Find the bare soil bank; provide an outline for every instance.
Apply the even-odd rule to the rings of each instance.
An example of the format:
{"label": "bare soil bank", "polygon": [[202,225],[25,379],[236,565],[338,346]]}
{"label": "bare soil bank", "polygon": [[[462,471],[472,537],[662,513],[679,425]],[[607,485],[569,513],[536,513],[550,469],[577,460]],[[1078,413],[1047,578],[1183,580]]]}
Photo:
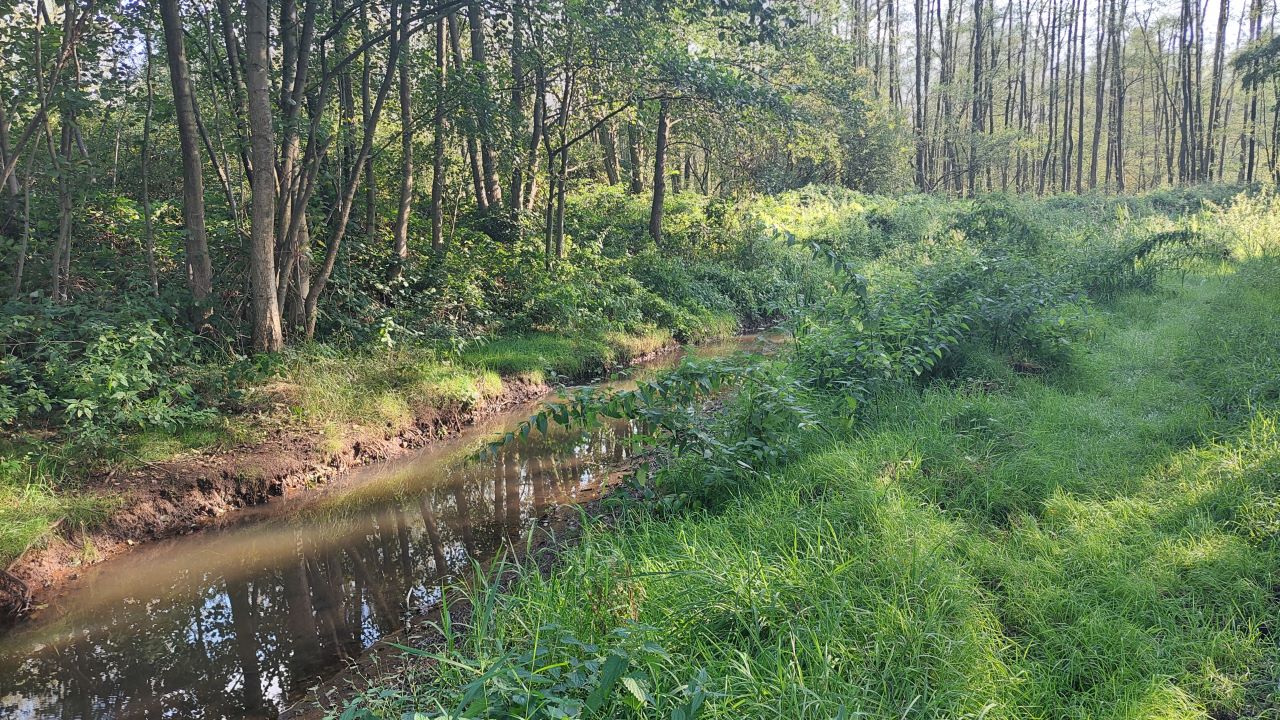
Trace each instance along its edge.
{"label": "bare soil bank", "polygon": [[[37,611],[78,577],[84,566],[114,558],[141,544],[213,528],[229,513],[326,484],[358,467],[390,459],[450,437],[469,426],[549,393],[551,385],[504,377],[502,393],[475,403],[457,403],[421,411],[410,425],[398,428],[354,430],[342,439],[336,453],[331,442],[323,447],[317,433],[300,430],[277,430],[255,445],[193,455],[162,463],[153,463],[126,473],[112,472],[88,477],[82,492],[106,494],[118,499],[106,521],[92,528],[56,528],[40,546],[31,548],[0,574],[0,622],[11,622]],[[631,366],[676,350],[673,343],[656,352],[628,360]]]}

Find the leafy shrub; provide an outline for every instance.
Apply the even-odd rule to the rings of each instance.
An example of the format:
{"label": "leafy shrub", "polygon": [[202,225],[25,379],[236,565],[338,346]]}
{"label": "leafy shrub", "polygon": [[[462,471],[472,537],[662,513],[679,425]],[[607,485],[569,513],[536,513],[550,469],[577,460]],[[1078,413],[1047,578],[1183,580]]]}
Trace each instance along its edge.
{"label": "leafy shrub", "polygon": [[125,307],[112,314],[80,306],[40,303],[5,315],[0,337],[6,355],[0,363],[0,424],[28,427],[45,426],[67,433],[75,444],[91,446],[112,443],[124,430],[172,429],[206,423],[213,418],[220,399],[227,397],[220,371],[206,365],[199,339],[168,321],[144,317],[150,308]]}
{"label": "leafy shrub", "polygon": [[1032,210],[1023,199],[1005,194],[991,194],[982,197],[976,201],[971,209],[960,216],[955,225],[969,241],[984,246],[997,246],[1005,252],[1035,253],[1045,241],[1047,233],[1033,218]]}

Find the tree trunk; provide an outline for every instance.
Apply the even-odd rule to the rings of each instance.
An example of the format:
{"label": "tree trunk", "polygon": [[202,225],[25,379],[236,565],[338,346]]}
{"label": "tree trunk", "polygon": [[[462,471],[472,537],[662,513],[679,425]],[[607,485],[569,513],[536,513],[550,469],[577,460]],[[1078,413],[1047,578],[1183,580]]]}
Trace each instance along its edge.
{"label": "tree trunk", "polygon": [[[16,260],[12,296],[15,301],[21,294],[24,275],[25,261],[29,250],[31,231],[30,201],[31,191],[31,178],[25,178],[23,184],[23,206],[22,229],[20,245]],[[31,164],[29,159],[27,167]],[[34,152],[30,155],[34,157]]]}
{"label": "tree trunk", "polygon": [[264,352],[278,352],[284,345],[277,291],[274,257],[274,246],[276,211],[276,185],[273,178],[276,152],[271,102],[269,42],[269,0],[245,0],[246,50],[247,61],[246,78],[251,154],[254,175],[249,253],[249,269],[252,306],[252,336],[254,349]]}
{"label": "tree trunk", "polygon": [[72,152],[73,144],[72,139],[75,117],[73,112],[64,110],[60,137],[58,185],[59,189],[59,219],[58,232],[51,264],[51,295],[54,300],[59,302],[67,299],[68,294],[66,286],[69,279],[73,203],[72,198],[71,176],[73,165]]}
{"label": "tree trunk", "polygon": [[[490,202],[484,183],[480,157],[480,152],[474,132],[467,132],[465,140],[465,152],[471,173],[472,182],[477,208],[481,213],[488,209]],[[455,68],[461,71],[465,68],[457,19],[456,15],[450,14],[447,19],[450,44]]]}
{"label": "tree trunk", "polygon": [[187,273],[192,300],[194,325],[199,329],[211,315],[212,273],[211,261],[208,252],[205,219],[203,174],[195,107],[194,89],[189,75],[178,0],[160,0],[159,7],[164,28],[166,49],[174,98],[183,169],[183,208]]}
{"label": "tree trunk", "polygon": [[145,63],[145,82],[147,93],[147,99],[142,138],[140,169],[143,216],[144,222],[144,244],[152,293],[153,297],[158,297],[158,278],[154,250],[154,225],[149,183],[150,177],[151,134],[154,111],[154,89],[152,63],[153,52],[150,29],[146,28],[144,35],[146,59]]}
{"label": "tree trunk", "polygon": [[[368,244],[372,246],[376,241],[378,220],[377,215],[377,177],[371,164],[366,164],[363,171],[365,177],[364,188],[365,192],[364,221]],[[372,105],[371,98],[371,81],[372,65],[369,59],[369,54],[367,50],[362,55],[361,96],[361,116],[366,132],[371,122]],[[368,41],[369,31],[367,14],[368,2],[359,1],[362,23],[362,43]],[[355,174],[360,174],[359,168]]]}
{"label": "tree trunk", "polygon": [[385,74],[381,81],[363,129],[363,141],[347,184],[340,195],[334,211],[333,225],[326,247],[324,261],[313,281],[305,301],[305,335],[308,340],[314,336],[319,300],[335,267],[356,193],[359,177],[367,167],[374,140],[375,133],[388,92],[397,71],[397,64],[402,46],[408,41],[409,5],[412,0],[404,0],[403,12],[398,14],[403,18],[404,28],[400,27],[396,4],[392,3],[391,23],[392,27]]}
{"label": "tree trunk", "polygon": [[1106,63],[1103,57],[1103,48],[1106,26],[1103,21],[1106,10],[1106,0],[1099,8],[1097,24],[1097,36],[1095,50],[1095,60],[1094,117],[1090,166],[1090,175],[1089,188],[1094,189],[1097,185],[1097,176],[1098,160],[1102,130],[1102,121],[1104,109],[1104,94],[1107,76],[1106,71]]}
{"label": "tree trunk", "polygon": [[[10,175],[4,186],[8,197],[7,216],[4,223],[0,223],[6,232],[11,229],[11,223],[15,220],[18,209],[19,197],[24,192],[20,189],[16,172]],[[12,150],[10,142],[10,123],[7,112],[4,107],[4,103],[0,102],[0,167],[6,164]]]}
{"label": "tree trunk", "polygon": [[604,167],[609,185],[615,185],[619,183],[620,177],[616,143],[616,134],[612,123],[607,123],[599,130],[603,155]]}
{"label": "tree trunk", "polygon": [[635,195],[643,193],[643,183],[641,163],[641,138],[639,128],[635,122],[630,122],[628,126],[628,141],[629,159],[628,166],[630,178],[629,193]]}
{"label": "tree trunk", "polygon": [[[487,68],[484,11],[479,1],[471,0],[467,7],[472,60],[478,74],[478,82],[486,96],[489,91],[489,84]],[[480,154],[484,188],[490,205],[500,206],[502,202],[501,189],[497,176],[496,161],[489,135],[484,128],[489,119],[481,117],[480,122]]]}
{"label": "tree trunk", "polygon": [[525,103],[523,92],[523,85],[525,81],[525,72],[523,64],[524,12],[522,0],[513,0],[512,5],[512,27],[511,68],[512,80],[508,111],[509,135],[509,143],[512,150],[511,167],[507,196],[513,230],[519,231],[520,212],[523,208],[522,198],[523,192],[523,174],[525,166],[523,138]]}
{"label": "tree trunk", "polygon": [[1223,77],[1225,73],[1224,58],[1226,26],[1230,12],[1229,0],[1221,0],[1213,62],[1213,79],[1209,107],[1209,114],[1204,145],[1202,165],[1203,170],[1202,179],[1207,182],[1214,179],[1215,150],[1215,134],[1220,116],[1220,107],[1223,91]]}
{"label": "tree trunk", "polygon": [[651,213],[649,224],[649,235],[656,244],[660,244],[662,239],[662,226],[664,209],[666,185],[666,155],[669,138],[670,123],[669,112],[669,100],[661,99],[659,107],[659,115],[657,124]]}
{"label": "tree trunk", "polygon": [[545,68],[539,64],[535,74],[535,92],[531,132],[527,149],[524,174],[526,178],[520,199],[521,207],[529,210],[535,205],[537,190],[537,156],[545,135],[546,127],[546,102],[547,86]]}
{"label": "tree trunk", "polygon": [[[401,184],[398,213],[394,233],[394,255],[392,277],[397,278],[401,276],[408,261],[408,237],[409,217],[413,201],[414,181],[412,102],[412,87],[410,81],[410,54],[406,52],[401,54],[398,71],[401,132]],[[408,26],[405,22],[404,34],[408,32]],[[407,36],[400,41],[406,44]]]}
{"label": "tree trunk", "polygon": [[432,248],[438,252],[443,246],[444,145],[445,140],[444,121],[445,113],[444,93],[446,80],[445,21],[441,19],[436,21],[435,50],[435,72],[437,84],[437,96],[433,119],[433,168],[430,211],[432,220]]}

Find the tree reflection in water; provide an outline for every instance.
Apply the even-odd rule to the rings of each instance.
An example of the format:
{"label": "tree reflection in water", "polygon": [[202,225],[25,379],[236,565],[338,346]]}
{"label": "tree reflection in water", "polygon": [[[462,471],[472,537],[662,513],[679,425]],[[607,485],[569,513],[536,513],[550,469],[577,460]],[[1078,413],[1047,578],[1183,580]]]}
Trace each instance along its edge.
{"label": "tree reflection in water", "polygon": [[[273,717],[313,685],[382,636],[402,628],[407,617],[438,600],[441,580],[493,555],[505,539],[519,537],[547,504],[573,502],[606,464],[625,457],[628,426],[596,428],[585,436],[554,434],[509,447],[490,463],[454,462],[424,481],[411,470],[371,495],[355,492],[286,520],[274,520],[209,536],[190,536],[165,547],[163,568],[138,562],[122,571],[138,575],[136,580],[112,578],[119,596],[26,628],[0,641],[0,717],[53,719]],[[249,538],[229,544],[222,535],[243,532]]]}

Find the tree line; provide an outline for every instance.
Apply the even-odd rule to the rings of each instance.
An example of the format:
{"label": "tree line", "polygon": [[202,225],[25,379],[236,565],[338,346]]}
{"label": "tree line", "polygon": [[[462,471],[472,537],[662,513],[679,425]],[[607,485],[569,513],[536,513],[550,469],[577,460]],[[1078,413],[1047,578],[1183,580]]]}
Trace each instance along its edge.
{"label": "tree line", "polygon": [[874,92],[910,122],[913,145],[912,166],[916,188],[970,195],[992,189],[1026,192],[1078,192],[1099,188],[1121,192],[1196,182],[1276,180],[1276,84],[1273,73],[1262,71],[1274,60],[1275,48],[1258,47],[1274,35],[1275,5],[1261,0],[1185,0],[1140,4],[1126,0],[972,0],[916,0],[905,10],[894,0],[854,0],[820,5],[807,20],[841,34],[871,76]]}
{"label": "tree line", "polygon": [[[461,223],[504,243],[537,243],[548,273],[566,256],[566,207],[576,185],[593,180],[648,199],[650,242],[662,245],[665,209],[672,195],[689,192],[718,197],[826,182],[875,191],[915,189],[946,193],[1130,191],[1182,183],[1275,180],[1280,116],[1272,37],[1276,8],[1263,0],[1179,0],[1179,4],[1139,6],[1129,0],[755,0],[130,0],[4,0],[0,34],[5,89],[0,95],[0,184],[4,189],[2,246],[15,300],[37,290],[59,303],[78,294],[71,261],[94,236],[94,220],[123,198],[139,211],[146,292],[158,296],[172,274],[181,274],[191,321],[198,329],[217,313],[242,320],[256,350],[278,351],[288,338],[311,339],[332,277],[353,243],[387,247],[389,283],[427,255],[446,253]],[[157,244],[176,236],[178,273],[157,269]]]}

